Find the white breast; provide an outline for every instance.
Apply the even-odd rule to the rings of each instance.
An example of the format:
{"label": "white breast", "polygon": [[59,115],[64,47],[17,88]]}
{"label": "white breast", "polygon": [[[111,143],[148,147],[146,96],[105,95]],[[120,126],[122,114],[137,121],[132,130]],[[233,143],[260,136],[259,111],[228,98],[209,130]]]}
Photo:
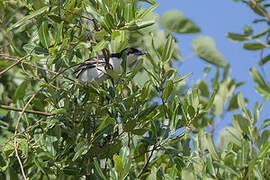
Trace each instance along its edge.
{"label": "white breast", "polygon": [[111,64],[113,68],[113,72],[114,71],[120,74],[121,72],[121,59],[115,57],[111,57],[113,58],[110,58],[110,64]]}
{"label": "white breast", "polygon": [[[95,80],[95,81],[100,82],[104,81],[104,80],[108,79],[108,77],[105,72],[105,68],[104,64],[99,64],[99,66],[94,68],[90,68],[82,70],[80,73],[78,78],[80,82],[84,83]],[[119,74],[121,73],[121,63],[122,59],[120,58],[112,57],[109,62],[112,66],[113,70],[114,71]],[[137,56],[133,55],[129,55],[127,58],[127,64],[128,66],[132,64],[137,58]]]}
{"label": "white breast", "polygon": [[104,71],[105,71],[104,66],[100,66],[97,68],[89,68],[84,70],[80,73],[78,78],[80,82],[84,83],[87,82],[95,80],[97,80],[101,79],[104,75],[105,74]]}

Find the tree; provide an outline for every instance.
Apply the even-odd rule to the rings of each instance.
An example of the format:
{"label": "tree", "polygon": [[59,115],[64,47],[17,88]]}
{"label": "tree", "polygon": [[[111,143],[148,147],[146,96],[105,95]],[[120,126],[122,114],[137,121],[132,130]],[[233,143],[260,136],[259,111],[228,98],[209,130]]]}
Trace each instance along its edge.
{"label": "tree", "polygon": [[[187,90],[184,81],[190,74],[178,77],[177,70],[172,67],[172,62],[181,60],[174,33],[198,33],[201,29],[190,20],[186,18],[178,11],[168,11],[160,17],[152,11],[159,5],[153,0],[145,0],[146,6],[141,1],[133,0],[105,0],[25,1],[1,1],[1,30],[0,34],[1,54],[0,90],[1,118],[0,138],[1,146],[0,167],[0,177],[6,179],[140,179],[268,179],[270,163],[269,156],[269,119],[266,119],[261,127],[256,126],[262,105],[256,102],[252,113],[246,106],[246,100],[236,88],[242,85],[229,76],[230,68],[210,37],[198,36],[193,41],[194,52],[203,60],[217,67],[216,73],[209,86],[204,79],[200,80]],[[72,73],[72,66],[90,57],[103,53],[106,59],[110,53],[118,52],[126,46],[132,46],[142,48],[148,52],[144,58],[137,61],[132,67],[127,67],[123,62],[120,75],[109,68],[105,71],[110,78],[103,83],[91,82],[84,84],[79,83]],[[225,127],[220,133],[217,145],[213,141],[215,123],[224,113],[240,108],[243,113],[232,115],[232,126]],[[251,75],[258,86],[257,91],[265,97],[265,102],[269,97],[269,86],[256,69],[252,68]],[[263,3],[242,1],[267,20],[268,16]],[[232,39],[251,39],[251,33],[245,30],[245,34],[228,33],[227,36]],[[260,49],[268,47],[268,41],[264,43],[243,45],[247,49]],[[259,62],[262,66],[269,58],[265,58]],[[255,38],[268,34],[268,29]],[[206,66],[205,75],[209,73],[210,67]],[[159,22],[164,30],[158,29]],[[125,63],[125,54],[122,59]],[[223,75],[219,75],[222,69]]]}

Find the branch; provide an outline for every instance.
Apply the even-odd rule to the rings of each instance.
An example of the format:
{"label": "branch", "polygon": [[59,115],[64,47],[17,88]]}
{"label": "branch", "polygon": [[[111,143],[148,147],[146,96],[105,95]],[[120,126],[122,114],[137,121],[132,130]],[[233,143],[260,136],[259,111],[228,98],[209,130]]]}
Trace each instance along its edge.
{"label": "branch", "polygon": [[[109,62],[110,57],[110,53],[108,49],[107,48],[103,48],[105,49],[102,49],[102,52],[104,56],[106,64],[105,62],[105,69],[111,69],[111,64]],[[93,22],[95,31],[100,31],[100,30],[96,21],[95,20],[94,18],[92,21]],[[94,38],[94,36],[92,40],[93,42],[97,42],[96,41]]]}
{"label": "branch", "polygon": [[18,132],[18,127],[23,114],[26,110],[28,106],[29,106],[31,102],[35,97],[37,93],[34,93],[28,101],[22,110],[20,115],[17,121],[17,122],[14,135],[14,141],[15,153],[17,158],[20,165],[20,167],[22,174],[24,178],[24,180],[27,180],[23,167],[23,165],[18,153],[18,146],[16,137]]}
{"label": "branch", "polygon": [[[54,115],[46,112],[37,111],[33,110],[25,110],[24,112],[35,114],[47,116],[52,116]],[[20,112],[24,109],[18,108],[17,108],[5,105],[0,105],[0,108],[3,109],[11,110],[16,111],[20,111]]]}
{"label": "branch", "polygon": [[151,151],[150,155],[147,160],[143,167],[137,176],[137,178],[141,178],[139,177],[143,174],[147,167],[149,163],[154,151],[155,151],[156,147],[155,145]]}
{"label": "branch", "polygon": [[269,24],[270,22],[270,18],[268,14],[259,6],[258,6],[256,1],[255,0],[251,0],[249,1],[253,4],[254,8],[255,8],[262,13],[265,18],[268,22]]}
{"label": "branch", "polygon": [[[17,133],[17,136],[29,131],[44,119],[45,118],[41,119],[35,122],[36,123],[30,126],[26,129],[23,131],[19,133]],[[14,139],[15,136],[14,135],[10,137],[6,140],[6,142],[1,146],[0,147],[0,151],[2,151],[3,147],[7,145],[12,139]]]}
{"label": "branch", "polygon": [[[75,81],[71,79],[60,72],[56,72],[42,67],[34,65],[28,62],[20,61],[22,62],[18,62],[20,63],[28,65],[33,67],[39,69],[46,71],[53,74],[57,76],[61,75],[63,77],[73,82]],[[0,54],[1,57],[2,55],[1,59],[2,58],[1,60],[15,61],[17,62],[20,60],[16,57],[11,57],[5,54]]]}
{"label": "branch", "polygon": [[27,55],[22,58],[18,60],[17,61],[17,62],[11,65],[4,70],[0,72],[0,76],[12,68],[16,65],[20,63],[26,59],[28,57],[32,55]]}

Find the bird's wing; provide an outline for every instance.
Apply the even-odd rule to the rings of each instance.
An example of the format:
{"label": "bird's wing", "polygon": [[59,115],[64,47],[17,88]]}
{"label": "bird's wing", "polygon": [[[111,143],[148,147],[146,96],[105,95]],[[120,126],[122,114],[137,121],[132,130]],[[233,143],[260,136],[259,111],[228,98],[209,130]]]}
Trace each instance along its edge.
{"label": "bird's wing", "polygon": [[[92,57],[88,59],[83,62],[74,70],[73,74],[77,74],[78,72],[81,72],[84,70],[91,68],[94,68],[100,65],[104,65],[104,62],[103,62],[99,60],[103,58],[101,57]],[[78,74],[79,76],[80,73]]]}

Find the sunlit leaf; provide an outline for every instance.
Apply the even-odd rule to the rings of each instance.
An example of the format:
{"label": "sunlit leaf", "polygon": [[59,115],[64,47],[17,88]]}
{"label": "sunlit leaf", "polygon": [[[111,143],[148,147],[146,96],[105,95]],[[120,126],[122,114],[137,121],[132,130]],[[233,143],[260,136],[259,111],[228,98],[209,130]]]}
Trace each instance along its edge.
{"label": "sunlit leaf", "polygon": [[169,80],[166,81],[164,91],[163,89],[162,98],[164,99],[168,98],[171,93],[173,89],[173,81],[169,79]]}
{"label": "sunlit leaf", "polygon": [[226,33],[226,35],[230,40],[238,42],[245,41],[251,38],[249,36],[244,34],[230,33]]}
{"label": "sunlit leaf", "polygon": [[15,28],[20,26],[20,25],[24,23],[28,20],[33,18],[43,13],[49,9],[49,7],[47,6],[44,7],[36,11],[32,12],[33,13],[29,15],[24,17],[24,18],[19,21],[11,26],[11,27],[8,28],[8,32],[9,31]]}
{"label": "sunlit leaf", "polygon": [[214,41],[209,37],[205,36],[201,36],[197,37],[193,40],[192,45],[194,52],[202,59],[209,63],[214,64],[214,65],[223,67],[226,66],[226,62],[224,58],[220,52],[216,49]]}
{"label": "sunlit leaf", "polygon": [[171,59],[173,51],[174,44],[174,40],[172,36],[169,36],[169,37],[166,42],[165,46],[163,50],[162,57],[162,61],[165,62],[166,62]]}
{"label": "sunlit leaf", "polygon": [[168,31],[170,32],[181,33],[196,33],[200,32],[200,28],[194,23],[190,20],[184,17],[182,13],[180,11],[176,10],[170,10],[172,11],[167,11],[161,16],[160,21],[161,25]]}
{"label": "sunlit leaf", "polygon": [[265,46],[265,45],[258,43],[245,43],[243,46],[244,49],[249,50],[260,50],[266,47]]}

